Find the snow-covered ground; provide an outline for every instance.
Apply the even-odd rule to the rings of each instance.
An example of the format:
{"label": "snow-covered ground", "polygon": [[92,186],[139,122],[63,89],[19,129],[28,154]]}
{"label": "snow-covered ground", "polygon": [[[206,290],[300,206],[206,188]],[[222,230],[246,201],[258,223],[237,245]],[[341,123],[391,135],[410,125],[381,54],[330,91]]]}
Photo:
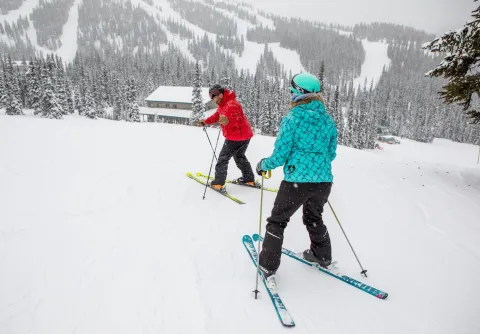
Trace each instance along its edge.
{"label": "snow-covered ground", "polygon": [[75,0],[69,12],[69,17],[66,23],[63,28],[61,39],[62,44],[60,48],[57,50],[57,54],[65,60],[71,63],[74,59],[77,51],[78,45],[77,41],[78,19],[79,14],[78,10],[84,0]]}
{"label": "snow-covered ground", "polygon": [[294,75],[305,70],[302,64],[301,65],[300,55],[295,51],[280,47],[280,43],[269,43],[268,46],[272,51],[275,57],[280,64],[283,65],[284,69],[288,74],[290,70],[293,76]]}
{"label": "snow-covered ground", "polygon": [[[254,233],[258,230],[260,191],[231,185],[227,190],[248,203],[239,205],[209,190],[202,201],[203,187],[184,176],[187,171],[208,171],[212,153],[204,132],[200,128],[154,123],[137,124],[104,120],[93,121],[77,116],[68,116],[63,120],[51,120],[28,116],[6,116],[0,113],[0,333],[103,333],[280,333],[283,329],[263,288],[259,300],[253,298],[255,270],[241,243],[242,235]],[[364,278],[331,212],[327,208],[324,217],[332,238],[333,254],[344,273],[390,293],[388,300],[379,300],[293,260],[284,257],[277,278],[279,291],[296,323],[295,333],[480,333],[480,289],[477,282],[480,274],[480,169],[476,162],[479,147],[437,140],[431,145],[402,140],[400,145],[384,145],[384,151],[360,151],[340,146],[334,165],[335,182],[330,200],[370,277]],[[293,217],[285,233],[285,247],[298,251],[308,247],[308,237],[298,212]],[[254,163],[271,153],[274,138],[255,136],[246,155]],[[266,192],[264,196],[264,223],[271,209],[276,194]],[[283,175],[279,168],[265,185],[278,188]],[[240,175],[232,161],[229,171],[230,178]],[[218,130],[208,129],[211,140],[215,140]]]}
{"label": "snow-covered ground", "polygon": [[0,14],[0,22],[5,21],[12,22],[16,22],[20,15],[24,17],[29,15],[33,10],[34,8],[38,6],[40,0],[24,0],[20,7],[18,9],[10,11],[9,12],[4,14]]}
{"label": "snow-covered ground", "polygon": [[354,79],[354,86],[356,90],[359,85],[362,89],[367,79],[367,89],[369,89],[372,81],[375,86],[377,84],[381,76],[384,66],[386,70],[388,70],[391,62],[391,60],[388,56],[388,44],[384,42],[373,42],[363,39],[362,44],[365,51],[365,59],[363,64],[362,64],[360,76]]}

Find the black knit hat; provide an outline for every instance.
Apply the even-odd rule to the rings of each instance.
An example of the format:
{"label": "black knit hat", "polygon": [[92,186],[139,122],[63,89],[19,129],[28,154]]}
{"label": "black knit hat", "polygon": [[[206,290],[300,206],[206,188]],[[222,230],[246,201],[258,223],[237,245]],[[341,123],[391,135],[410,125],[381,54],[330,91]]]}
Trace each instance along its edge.
{"label": "black knit hat", "polygon": [[209,90],[209,95],[212,100],[215,96],[216,96],[222,93],[224,93],[224,88],[219,84],[214,84]]}

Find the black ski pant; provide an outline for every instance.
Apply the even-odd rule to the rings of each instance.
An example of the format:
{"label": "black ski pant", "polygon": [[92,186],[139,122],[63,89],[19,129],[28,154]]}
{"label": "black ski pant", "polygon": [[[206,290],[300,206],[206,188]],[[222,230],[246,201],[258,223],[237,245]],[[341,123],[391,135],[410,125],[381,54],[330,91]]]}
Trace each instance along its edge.
{"label": "black ski pant", "polygon": [[242,141],[237,141],[225,140],[224,144],[218,157],[218,160],[215,169],[215,177],[211,184],[214,185],[224,185],[227,177],[227,175],[229,160],[233,157],[235,162],[237,166],[241,171],[245,182],[251,182],[255,181],[255,177],[250,163],[246,157],[245,153],[248,147],[250,140]]}
{"label": "black ski pant", "polygon": [[284,236],[284,230],[292,215],[303,205],[303,222],[309,234],[311,243],[310,247],[315,257],[321,260],[331,260],[331,246],[330,239],[327,228],[324,224],[322,219],[323,207],[327,203],[329,195],[331,191],[332,183],[295,183],[282,181],[270,216],[267,221],[265,237],[259,259],[260,266],[270,271],[276,271],[280,265],[281,252]]}

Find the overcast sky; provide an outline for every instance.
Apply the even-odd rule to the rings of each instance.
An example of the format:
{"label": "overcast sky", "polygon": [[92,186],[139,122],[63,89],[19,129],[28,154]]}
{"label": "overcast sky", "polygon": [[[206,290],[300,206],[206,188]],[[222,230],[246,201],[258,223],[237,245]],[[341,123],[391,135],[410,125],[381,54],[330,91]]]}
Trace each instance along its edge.
{"label": "overcast sky", "polygon": [[338,23],[352,26],[356,23],[365,22],[391,22],[406,25],[439,35],[449,30],[458,28],[471,18],[471,12],[480,4],[471,0],[345,0],[312,0],[308,1],[296,0],[240,0],[254,5],[254,7],[282,16],[297,16],[303,19]]}

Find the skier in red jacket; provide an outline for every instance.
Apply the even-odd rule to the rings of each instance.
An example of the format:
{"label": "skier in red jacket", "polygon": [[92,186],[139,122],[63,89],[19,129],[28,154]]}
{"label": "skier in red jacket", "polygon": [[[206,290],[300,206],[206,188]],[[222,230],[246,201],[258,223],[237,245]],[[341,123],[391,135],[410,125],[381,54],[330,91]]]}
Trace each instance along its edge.
{"label": "skier in red jacket", "polygon": [[225,141],[220,153],[215,169],[215,178],[210,184],[212,188],[222,192],[226,191],[224,186],[227,176],[229,160],[233,157],[237,167],[242,171],[242,176],[236,180],[239,183],[251,186],[256,186],[255,181],[255,177],[250,163],[246,157],[245,154],[251,138],[254,136],[249,122],[243,111],[241,104],[237,101],[235,93],[216,84],[210,88],[209,93],[210,98],[218,105],[217,111],[211,116],[204,120],[197,122],[196,126],[203,126],[217,123],[218,122],[221,126]]}

